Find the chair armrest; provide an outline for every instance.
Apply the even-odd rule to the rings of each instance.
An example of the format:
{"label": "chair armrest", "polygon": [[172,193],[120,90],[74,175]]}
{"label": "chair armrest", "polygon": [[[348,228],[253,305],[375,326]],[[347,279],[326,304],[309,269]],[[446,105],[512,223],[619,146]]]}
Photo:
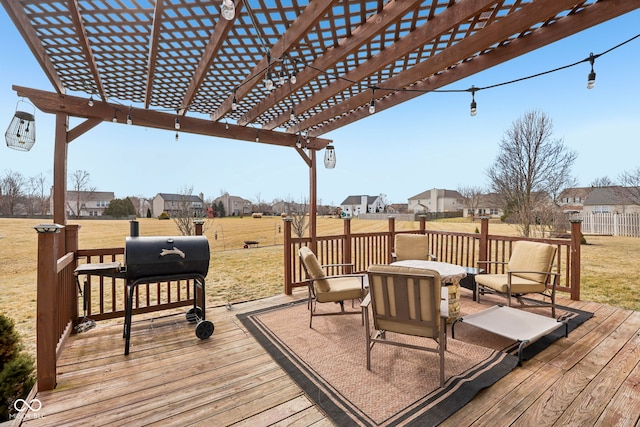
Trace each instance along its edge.
{"label": "chair armrest", "polygon": [[368,307],[369,306],[371,302],[371,298],[370,294],[367,294],[363,300],[360,304],[361,307],[364,308]]}
{"label": "chair armrest", "polygon": [[477,261],[477,265],[484,264],[500,264],[505,265],[503,264],[508,264],[508,261]]}
{"label": "chair armrest", "polygon": [[532,273],[537,274],[541,274],[559,276],[559,273],[553,272],[538,271],[520,270],[507,270],[507,274],[519,274],[523,273],[527,274]]}
{"label": "chair armrest", "polygon": [[352,263],[339,263],[335,264],[327,264],[320,266],[323,268],[333,267],[344,266],[356,266]]}

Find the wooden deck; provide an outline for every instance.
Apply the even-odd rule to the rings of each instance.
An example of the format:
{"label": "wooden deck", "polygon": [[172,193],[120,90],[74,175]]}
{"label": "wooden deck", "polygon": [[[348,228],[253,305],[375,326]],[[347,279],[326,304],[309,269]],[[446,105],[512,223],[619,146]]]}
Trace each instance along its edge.
{"label": "wooden deck", "polygon": [[[184,312],[150,320],[134,319],[130,356],[125,357],[121,323],[99,323],[96,329],[73,336],[67,342],[58,365],[58,382],[55,390],[36,394],[43,406],[37,413],[27,412],[20,423],[26,427],[45,426],[159,425],[166,426],[206,425],[211,426],[242,425],[252,426],[275,425],[333,425],[302,391],[245,330],[236,318],[236,314],[301,298],[304,294],[298,293],[291,298],[283,295],[232,306],[207,309],[207,318],[215,323],[215,332],[210,340],[196,340],[193,326],[185,321]],[[487,425],[563,425],[638,425],[640,416],[640,313],[599,304],[561,300],[560,303],[595,312],[594,317],[572,332],[568,339],[560,340],[488,389],[484,390],[470,403],[445,421],[446,426]]]}

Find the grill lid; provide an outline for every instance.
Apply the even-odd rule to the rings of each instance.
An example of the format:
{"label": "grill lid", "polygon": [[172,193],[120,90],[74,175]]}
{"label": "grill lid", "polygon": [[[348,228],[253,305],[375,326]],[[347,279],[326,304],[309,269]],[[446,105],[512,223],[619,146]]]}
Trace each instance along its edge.
{"label": "grill lid", "polygon": [[132,279],[155,276],[189,274],[207,275],[210,258],[210,252],[208,240],[205,236],[156,236],[148,237],[126,237],[125,254],[124,254],[127,278]]}

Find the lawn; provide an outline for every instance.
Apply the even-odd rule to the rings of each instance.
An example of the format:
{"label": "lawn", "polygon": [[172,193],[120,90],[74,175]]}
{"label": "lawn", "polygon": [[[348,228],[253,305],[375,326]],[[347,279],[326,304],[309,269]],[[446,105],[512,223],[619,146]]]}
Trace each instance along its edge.
{"label": "lawn", "polygon": [[[209,239],[212,256],[207,282],[207,302],[209,306],[260,298],[283,292],[283,223],[280,217],[250,218],[231,217],[212,220],[205,225],[205,234]],[[1,218],[0,223],[0,241],[5,249],[0,252],[0,277],[2,281],[0,299],[0,312],[13,318],[28,351],[35,355],[36,264],[37,252],[37,235],[33,228],[40,220]],[[636,274],[637,258],[640,251],[640,239],[608,236],[586,236],[587,244],[582,246],[581,299],[633,309],[640,310],[640,280]],[[82,249],[95,248],[123,247],[130,228],[129,221],[83,220],[69,220],[69,224],[80,224],[79,243]],[[172,220],[139,219],[140,236],[179,234]],[[427,229],[463,232],[474,232],[479,223],[453,221],[427,222]],[[318,235],[341,234],[343,229],[343,220],[334,218],[318,218]],[[352,232],[371,232],[387,230],[388,221],[368,221],[353,219]],[[511,225],[491,223],[490,234],[516,235],[517,231]],[[396,230],[419,229],[419,222],[397,221]],[[259,247],[248,249],[243,248],[245,240],[260,241]]]}

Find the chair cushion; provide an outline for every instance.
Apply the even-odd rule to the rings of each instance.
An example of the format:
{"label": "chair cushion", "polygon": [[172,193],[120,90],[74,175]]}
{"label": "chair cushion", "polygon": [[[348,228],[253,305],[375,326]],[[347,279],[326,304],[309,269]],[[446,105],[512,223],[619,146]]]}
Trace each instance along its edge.
{"label": "chair cushion", "polygon": [[395,251],[397,261],[403,260],[412,259],[426,260],[430,259],[428,245],[428,238],[426,235],[418,234],[398,234],[395,238]]}
{"label": "chair cushion", "polygon": [[[537,293],[542,292],[546,289],[546,285],[543,283],[531,280],[514,275],[512,275],[512,285],[511,290],[512,294]],[[507,287],[508,274],[481,274],[475,276],[476,283],[495,290],[502,293],[507,293],[508,285]]]}
{"label": "chair cushion", "polygon": [[316,255],[307,247],[301,247],[299,250],[299,254],[304,264],[311,279],[314,279],[314,283],[317,290],[321,292],[330,292],[330,285],[326,278],[326,275],[321,265],[318,261]]}
{"label": "chair cushion", "polygon": [[[514,248],[507,267],[509,271],[531,271],[550,272],[556,252],[556,247],[545,243],[525,241],[518,241],[514,243]],[[541,273],[521,273],[519,274],[513,274],[521,278],[530,280],[536,282],[545,282],[548,275]]]}
{"label": "chair cushion", "polygon": [[326,302],[333,302],[349,300],[363,298],[363,293],[362,280],[360,276],[347,276],[343,277],[332,277],[325,280],[329,283],[330,291],[326,292],[317,289],[316,294],[317,301],[321,303]]}

